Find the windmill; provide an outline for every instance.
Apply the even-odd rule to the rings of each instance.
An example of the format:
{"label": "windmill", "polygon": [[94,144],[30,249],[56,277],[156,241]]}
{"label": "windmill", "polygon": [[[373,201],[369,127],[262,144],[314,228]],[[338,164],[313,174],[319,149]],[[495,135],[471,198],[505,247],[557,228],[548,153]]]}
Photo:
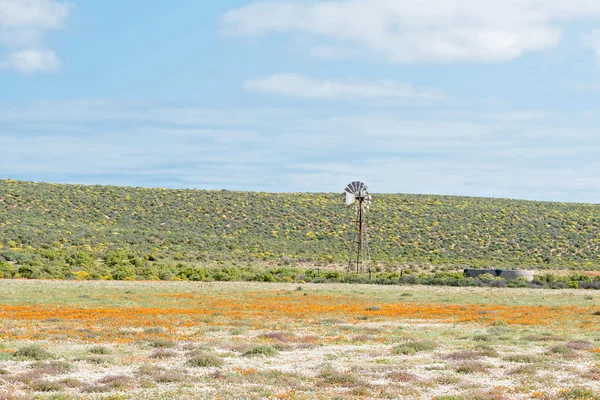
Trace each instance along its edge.
{"label": "windmill", "polygon": [[[355,223],[355,228],[352,233],[352,240],[350,250],[348,271],[356,268],[356,272],[360,273],[363,268],[365,261],[369,262],[369,256],[366,213],[372,200],[372,196],[369,194],[367,185],[359,181],[354,181],[347,185],[345,192],[345,204],[347,208],[352,208],[355,214],[355,219],[351,222]],[[371,272],[369,267],[369,273]]]}

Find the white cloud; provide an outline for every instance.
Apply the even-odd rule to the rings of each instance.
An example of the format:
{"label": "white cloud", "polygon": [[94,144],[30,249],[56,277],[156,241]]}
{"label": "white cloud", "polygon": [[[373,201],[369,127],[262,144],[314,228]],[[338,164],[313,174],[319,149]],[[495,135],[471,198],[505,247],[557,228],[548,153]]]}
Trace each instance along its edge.
{"label": "white cloud", "polygon": [[570,21],[583,19],[598,20],[600,16],[600,2],[596,0],[429,0],[339,0],[335,1],[298,1],[256,2],[230,11],[222,17],[223,32],[230,35],[249,36],[259,36],[268,34],[301,33],[313,38],[316,44],[309,51],[312,55],[329,58],[361,54],[365,57],[373,56],[391,63],[431,62],[436,63],[463,62],[503,62],[512,60],[530,52],[548,50],[559,43],[562,33],[562,24]]}
{"label": "white cloud", "polygon": [[205,108],[189,104],[94,100],[90,101],[50,101],[10,106],[0,103],[0,148],[7,149],[2,160],[3,176],[34,180],[157,186],[282,191],[333,191],[342,189],[350,180],[363,179],[377,192],[401,192],[514,197],[535,199],[600,202],[600,187],[596,178],[600,163],[596,156],[600,143],[595,120],[585,123],[568,111],[545,114],[539,111],[456,110],[453,106],[443,109],[428,107],[383,109],[366,105],[359,109],[319,105],[319,113],[309,109]]}
{"label": "white cloud", "polygon": [[299,74],[276,74],[270,76],[253,79],[245,82],[244,87],[248,90],[271,93],[293,97],[325,99],[372,98],[407,98],[429,100],[440,100],[445,98],[443,91],[431,89],[427,90],[417,89],[411,85],[392,81],[370,82],[347,80],[349,81],[317,79]]}
{"label": "white cloud", "polygon": [[10,53],[4,60],[0,61],[0,68],[13,70],[24,73],[45,72],[50,72],[58,70],[60,67],[60,61],[56,55],[50,50],[23,50]]}
{"label": "white cloud", "polygon": [[0,26],[7,27],[36,27],[42,29],[53,29],[60,28],[68,14],[68,5],[54,0],[0,0]]}
{"label": "white cloud", "polygon": [[62,29],[69,12],[69,5],[57,0],[0,0],[0,43],[7,49],[4,55],[0,57],[0,68],[25,73],[56,71],[60,66],[60,60],[52,50],[46,49],[43,45],[43,39],[48,30]]}

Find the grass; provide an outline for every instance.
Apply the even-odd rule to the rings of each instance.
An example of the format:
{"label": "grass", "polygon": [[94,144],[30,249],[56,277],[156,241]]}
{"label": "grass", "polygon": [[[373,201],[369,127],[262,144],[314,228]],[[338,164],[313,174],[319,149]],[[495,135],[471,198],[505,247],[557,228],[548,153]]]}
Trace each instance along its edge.
{"label": "grass", "polygon": [[[574,291],[414,287],[387,287],[305,284],[300,292],[295,284],[215,283],[88,282],[14,281],[0,287],[0,328],[2,335],[0,366],[0,393],[12,390],[5,398],[49,398],[138,399],[179,398],[294,398],[311,399],[388,398],[419,399],[450,395],[463,399],[537,398],[550,400],[589,395],[600,388],[597,321],[584,295]],[[366,311],[376,303],[379,310]],[[51,358],[37,360],[43,354]]]}

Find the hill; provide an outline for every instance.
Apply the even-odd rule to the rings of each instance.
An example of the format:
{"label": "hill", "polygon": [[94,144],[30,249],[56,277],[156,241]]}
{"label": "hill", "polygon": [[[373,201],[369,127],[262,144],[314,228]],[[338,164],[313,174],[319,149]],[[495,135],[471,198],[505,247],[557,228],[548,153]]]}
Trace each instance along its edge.
{"label": "hill", "polygon": [[[260,193],[223,191],[179,190],[53,184],[0,180],[0,260],[36,265],[49,264],[60,269],[97,262],[98,258],[109,264],[112,257],[126,257],[160,263],[240,263],[259,262],[293,264],[300,262],[322,265],[347,262],[347,242],[351,233],[350,212],[344,208],[342,194],[308,193]],[[397,194],[375,194],[369,214],[369,245],[374,262],[387,267],[410,263],[414,265],[519,267],[557,269],[567,268],[594,269],[600,264],[600,205],[540,202],[499,199]]]}

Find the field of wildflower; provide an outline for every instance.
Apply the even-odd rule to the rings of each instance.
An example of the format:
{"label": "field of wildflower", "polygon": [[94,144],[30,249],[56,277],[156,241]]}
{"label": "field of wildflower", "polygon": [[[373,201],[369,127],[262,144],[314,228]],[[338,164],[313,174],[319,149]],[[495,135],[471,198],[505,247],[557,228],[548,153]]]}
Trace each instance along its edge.
{"label": "field of wildflower", "polygon": [[362,398],[367,399],[600,399],[600,297],[592,291],[319,284],[174,282],[42,281],[4,280],[0,286],[0,399],[334,399]]}

